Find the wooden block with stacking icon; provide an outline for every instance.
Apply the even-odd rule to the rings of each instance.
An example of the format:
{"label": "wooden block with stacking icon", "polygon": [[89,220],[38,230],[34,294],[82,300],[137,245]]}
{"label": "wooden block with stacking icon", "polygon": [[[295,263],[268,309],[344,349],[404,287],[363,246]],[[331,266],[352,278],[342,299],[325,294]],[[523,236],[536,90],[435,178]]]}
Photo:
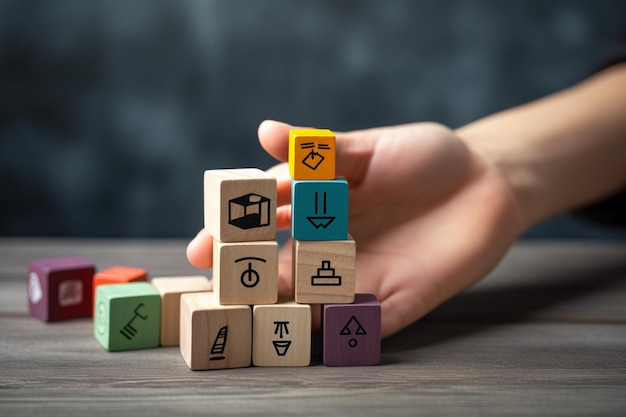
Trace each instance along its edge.
{"label": "wooden block with stacking icon", "polygon": [[281,298],[279,303],[271,305],[257,305],[253,307],[253,365],[258,366],[309,366],[311,358],[311,306],[307,304],[296,304],[290,296],[289,298]]}
{"label": "wooden block with stacking icon", "polygon": [[182,294],[189,293],[210,291],[211,285],[207,277],[203,276],[178,276],[174,277],[156,277],[151,280],[151,283],[159,293],[161,297],[161,319],[160,342],[161,346],[178,346],[180,335],[180,298]]}
{"label": "wooden block with stacking icon", "polygon": [[217,294],[220,304],[272,304],[277,302],[278,296],[278,259],[279,247],[277,241],[263,241],[226,243],[214,239],[213,252],[213,291]]}
{"label": "wooden block with stacking icon", "polygon": [[180,325],[180,350],[186,364],[192,370],[207,370],[248,367],[251,363],[252,347],[252,313],[250,305],[220,305],[217,297],[213,292],[186,293],[181,296]]}
{"label": "wooden block with stacking icon", "polygon": [[323,363],[328,366],[355,366],[376,365],[380,363],[381,340],[381,307],[375,296],[371,294],[355,294],[354,304],[326,304],[322,306],[323,350]]}
{"label": "wooden block with stacking icon", "polygon": [[294,241],[292,262],[295,299],[298,303],[320,304],[329,303],[353,303],[355,292],[356,242],[349,235],[349,239],[333,241]]}
{"label": "wooden block with stacking icon", "polygon": [[333,131],[325,129],[295,129],[289,131],[289,143],[288,154],[289,168],[291,177],[296,180],[331,180],[335,178],[336,141]]}
{"label": "wooden block with stacking icon", "polygon": [[276,236],[276,207],[277,185],[276,179],[258,168],[243,169],[206,170],[204,176],[204,219],[205,227],[213,237],[222,242],[233,242],[274,240]]}

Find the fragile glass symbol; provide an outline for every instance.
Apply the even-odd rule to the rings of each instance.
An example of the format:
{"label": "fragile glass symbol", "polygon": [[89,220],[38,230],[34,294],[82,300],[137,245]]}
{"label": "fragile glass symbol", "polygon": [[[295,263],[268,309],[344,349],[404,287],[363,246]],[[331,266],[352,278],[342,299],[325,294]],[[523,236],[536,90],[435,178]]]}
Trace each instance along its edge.
{"label": "fragile glass symbol", "polygon": [[[365,329],[354,315],[353,315],[340,332],[340,335],[366,335],[367,333]],[[357,338],[351,338],[348,343],[350,347],[356,347],[358,343]]]}
{"label": "fragile glass symbol", "polygon": [[322,264],[320,268],[317,269],[317,274],[311,277],[311,286],[340,286],[342,283],[342,277],[335,274],[335,269],[331,267],[331,260],[322,260]]}
{"label": "fragile glass symbol", "polygon": [[[336,216],[326,216],[327,210],[327,193],[323,191],[321,198],[318,192],[315,192],[314,201],[314,212],[315,216],[306,216],[307,220],[317,229],[321,228],[325,229],[335,220]],[[320,210],[323,216],[317,216],[320,214]]]}
{"label": "fragile glass symbol", "polygon": [[[291,344],[291,340],[273,340],[272,343],[276,352],[278,356],[285,356]],[[279,339],[283,339],[284,335],[288,335],[289,333],[288,327],[289,321],[274,321],[275,328],[274,335],[279,335]]]}
{"label": "fragile glass symbol", "polygon": [[145,320],[149,317],[140,313],[140,309],[145,306],[142,302],[134,309],[134,315],[127,323],[120,332],[122,335],[130,341],[138,332],[138,330],[134,328],[132,324],[135,319],[139,317],[140,319]]}
{"label": "fragile glass symbol", "polygon": [[[315,171],[324,160],[326,158],[321,154],[315,151],[315,142],[305,142],[300,145],[301,149],[311,149],[309,153],[305,157],[302,161],[304,165]],[[330,146],[327,144],[318,144],[318,150],[330,150]]]}
{"label": "fragile glass symbol", "polygon": [[[255,287],[258,283],[260,279],[260,275],[256,270],[252,268],[252,262],[248,262],[247,268],[242,272],[241,277],[241,282],[245,287],[250,288]],[[249,261],[255,260],[261,262],[266,263],[266,259],[255,257],[246,257],[235,260],[235,263],[248,260]]]}
{"label": "fragile glass symbol", "polygon": [[227,340],[228,331],[228,327],[227,325],[220,328],[210,350],[210,355],[217,355],[215,356],[210,356],[209,360],[211,361],[224,360],[225,358],[224,353]]}
{"label": "fragile glass symbol", "polygon": [[232,225],[244,230],[255,228],[268,226],[270,223],[270,199],[266,197],[252,193],[229,200],[228,222]]}

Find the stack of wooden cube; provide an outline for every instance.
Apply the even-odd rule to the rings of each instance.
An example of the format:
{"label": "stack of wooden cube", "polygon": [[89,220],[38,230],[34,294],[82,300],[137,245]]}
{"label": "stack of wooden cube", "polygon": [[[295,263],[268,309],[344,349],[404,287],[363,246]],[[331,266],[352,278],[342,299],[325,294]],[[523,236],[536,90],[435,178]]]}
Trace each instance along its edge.
{"label": "stack of wooden cube", "polygon": [[209,170],[205,172],[205,226],[214,238],[213,255],[213,293],[182,294],[181,300],[180,349],[187,365],[195,370],[259,366],[308,366],[311,359],[311,304],[323,304],[323,359],[325,364],[333,366],[378,364],[380,354],[380,306],[373,295],[355,294],[356,243],[348,234],[348,182],[335,176],[335,135],[329,130],[291,130],[289,141],[289,163],[292,180],[293,294],[278,295],[278,246],[276,239],[277,180],[258,169]]}

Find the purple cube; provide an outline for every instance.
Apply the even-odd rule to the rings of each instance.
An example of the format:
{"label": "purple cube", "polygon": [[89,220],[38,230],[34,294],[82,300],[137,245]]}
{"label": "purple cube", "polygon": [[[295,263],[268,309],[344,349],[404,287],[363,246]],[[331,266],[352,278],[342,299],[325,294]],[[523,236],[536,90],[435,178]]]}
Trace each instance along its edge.
{"label": "purple cube", "polygon": [[30,314],[46,322],[57,321],[80,317],[90,317],[93,311],[92,288],[92,281],[95,270],[95,265],[81,256],[65,257],[34,260],[29,263],[27,292]]}
{"label": "purple cube", "polygon": [[380,361],[381,339],[381,307],[375,296],[370,294],[356,294],[354,304],[327,304],[322,307],[323,343],[323,363],[328,366],[352,366],[377,365]]}

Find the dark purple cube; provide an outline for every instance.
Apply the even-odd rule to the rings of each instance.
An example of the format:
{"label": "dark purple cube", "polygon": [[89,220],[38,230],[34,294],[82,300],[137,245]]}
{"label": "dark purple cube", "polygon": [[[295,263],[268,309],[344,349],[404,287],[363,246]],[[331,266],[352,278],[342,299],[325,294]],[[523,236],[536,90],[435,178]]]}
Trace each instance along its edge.
{"label": "dark purple cube", "polygon": [[375,296],[370,294],[356,294],[354,304],[327,304],[322,307],[323,343],[323,363],[328,366],[352,366],[377,365],[380,361],[381,339],[381,307]]}
{"label": "dark purple cube", "polygon": [[30,314],[46,322],[57,321],[81,317],[91,317],[93,309],[92,290],[92,283],[95,267],[93,263],[81,257],[73,256],[67,257],[32,260],[29,265],[27,291]]}

